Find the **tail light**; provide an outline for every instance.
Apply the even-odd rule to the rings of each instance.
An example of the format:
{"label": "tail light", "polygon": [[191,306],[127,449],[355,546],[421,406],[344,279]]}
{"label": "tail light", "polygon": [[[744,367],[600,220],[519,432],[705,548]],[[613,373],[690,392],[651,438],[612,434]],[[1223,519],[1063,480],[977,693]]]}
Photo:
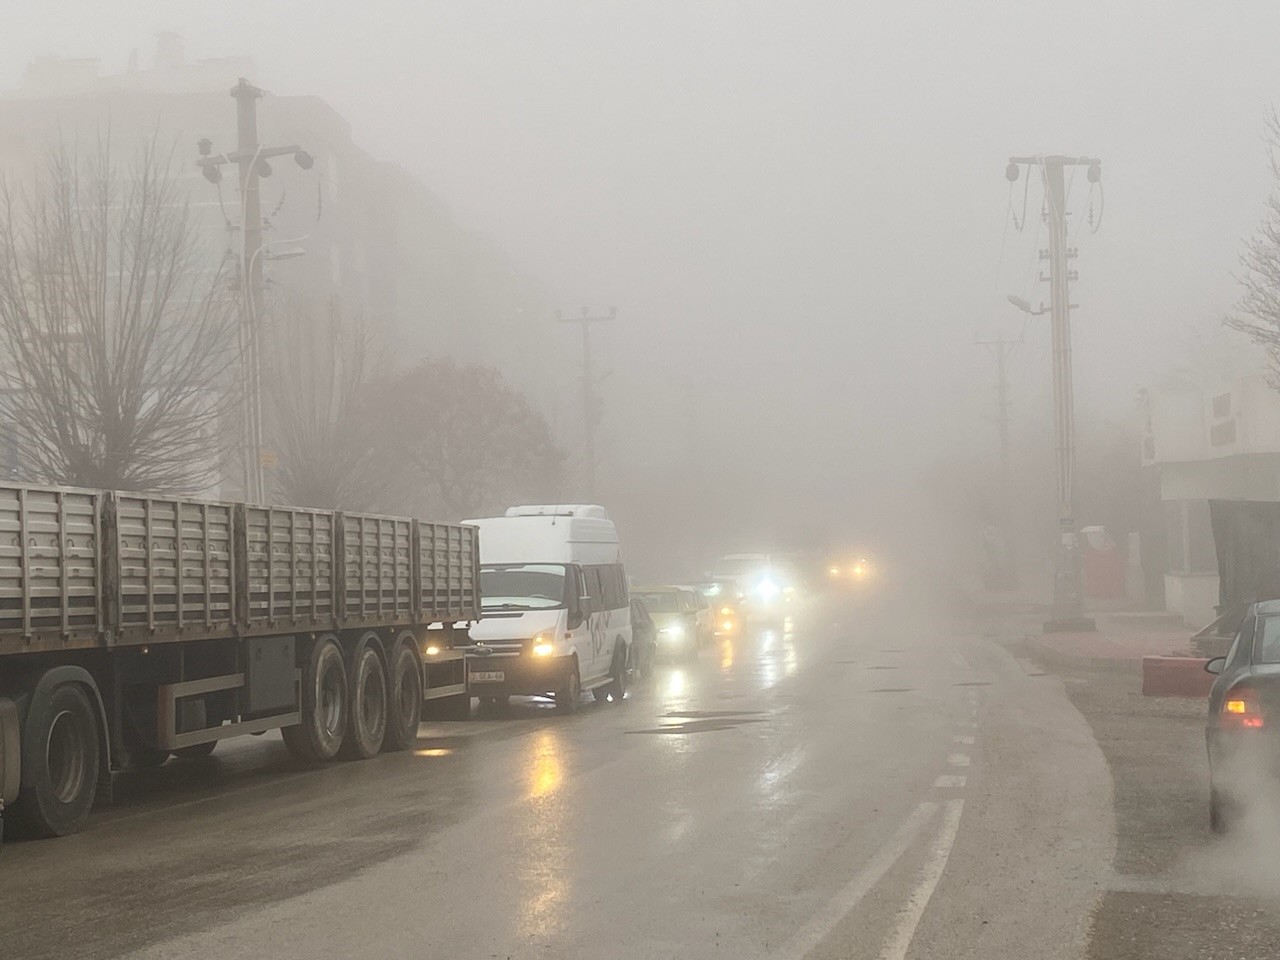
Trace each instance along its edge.
{"label": "tail light", "polygon": [[1225,729],[1261,729],[1265,724],[1255,691],[1246,687],[1238,687],[1229,691],[1223,702],[1220,718],[1220,726]]}

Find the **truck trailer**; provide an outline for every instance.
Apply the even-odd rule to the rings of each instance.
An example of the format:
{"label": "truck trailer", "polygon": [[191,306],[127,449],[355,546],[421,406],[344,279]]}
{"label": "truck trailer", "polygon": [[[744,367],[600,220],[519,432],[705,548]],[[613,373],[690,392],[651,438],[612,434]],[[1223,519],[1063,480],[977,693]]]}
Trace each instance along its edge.
{"label": "truck trailer", "polygon": [[469,624],[480,617],[478,534],[474,527],[349,512],[210,501],[87,489],[0,485],[0,812],[35,836],[67,835],[82,828],[94,803],[109,801],[113,771],[211,754],[220,739],[280,729],[289,751],[312,762],[368,758],[383,750],[404,750],[414,742],[425,702],[459,714],[469,708],[463,651]]}

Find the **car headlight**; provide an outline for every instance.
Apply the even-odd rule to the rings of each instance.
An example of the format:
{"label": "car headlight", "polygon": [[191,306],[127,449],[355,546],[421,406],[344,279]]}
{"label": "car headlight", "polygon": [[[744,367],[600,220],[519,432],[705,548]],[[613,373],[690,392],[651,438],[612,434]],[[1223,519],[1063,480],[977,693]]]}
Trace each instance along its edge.
{"label": "car headlight", "polygon": [[423,653],[429,657],[434,657],[440,653],[440,647],[434,643],[430,643],[425,646]]}
{"label": "car headlight", "polygon": [[733,608],[726,606],[721,608],[720,612],[722,616],[730,616],[734,613]]}
{"label": "car headlight", "polygon": [[761,598],[766,600],[775,598],[780,593],[780,588],[777,583],[769,579],[764,579],[757,584],[756,591]]}
{"label": "car headlight", "polygon": [[660,629],[659,633],[673,639],[679,639],[683,637],[684,631],[683,626],[676,625]]}

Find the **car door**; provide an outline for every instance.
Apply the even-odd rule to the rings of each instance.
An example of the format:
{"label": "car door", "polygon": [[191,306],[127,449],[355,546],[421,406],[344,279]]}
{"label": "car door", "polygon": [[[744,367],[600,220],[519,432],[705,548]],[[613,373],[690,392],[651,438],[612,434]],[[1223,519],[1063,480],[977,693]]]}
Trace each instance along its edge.
{"label": "car door", "polygon": [[1211,727],[1215,724],[1226,693],[1250,668],[1252,647],[1257,618],[1252,606],[1244,619],[1228,652],[1223,666],[1211,688],[1208,706],[1208,721]]}

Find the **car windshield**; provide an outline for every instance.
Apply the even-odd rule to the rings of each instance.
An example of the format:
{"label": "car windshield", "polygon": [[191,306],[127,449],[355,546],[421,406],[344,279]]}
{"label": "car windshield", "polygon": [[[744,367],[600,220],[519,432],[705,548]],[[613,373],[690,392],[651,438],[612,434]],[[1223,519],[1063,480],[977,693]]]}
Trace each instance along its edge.
{"label": "car windshield", "polygon": [[509,564],[482,566],[480,574],[482,609],[491,611],[518,609],[547,609],[565,606],[566,567],[559,564]]}
{"label": "car windshield", "polygon": [[677,594],[670,592],[645,592],[635,594],[636,597],[643,601],[648,610],[652,613],[662,613],[677,612],[678,608],[677,601]]}
{"label": "car windshield", "polygon": [[1256,662],[1265,663],[1280,663],[1280,614],[1261,618],[1255,634],[1255,656]]}

